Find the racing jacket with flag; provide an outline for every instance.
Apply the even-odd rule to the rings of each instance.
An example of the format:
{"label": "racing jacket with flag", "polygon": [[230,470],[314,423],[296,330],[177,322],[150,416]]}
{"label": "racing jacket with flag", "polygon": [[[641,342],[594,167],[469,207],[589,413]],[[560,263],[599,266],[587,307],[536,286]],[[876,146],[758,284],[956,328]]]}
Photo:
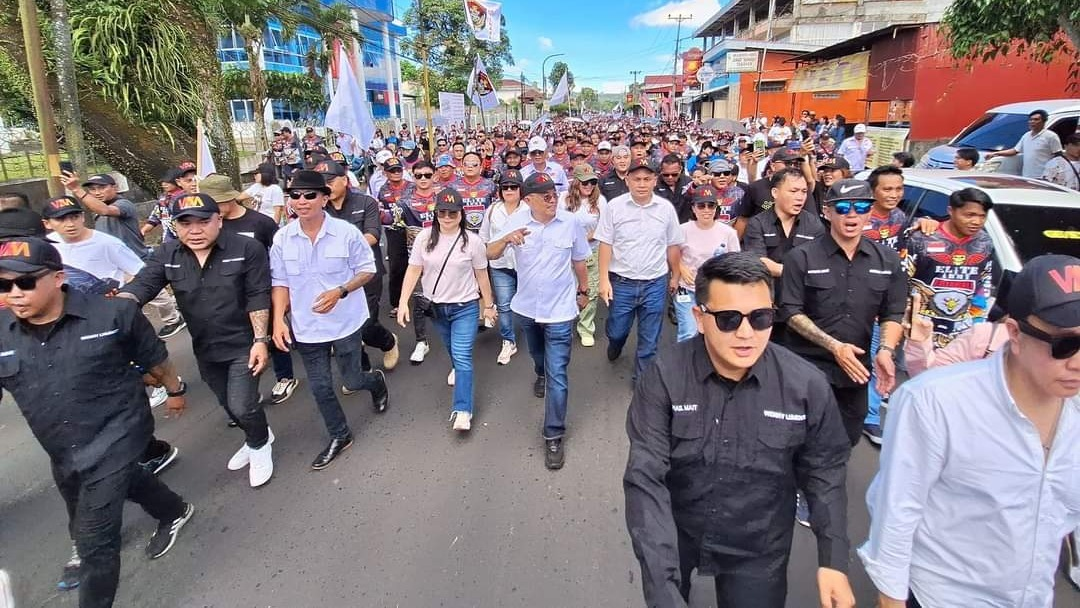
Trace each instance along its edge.
{"label": "racing jacket with flag", "polygon": [[463,177],[459,177],[449,186],[456,190],[462,198],[466,224],[466,228],[474,232],[478,232],[482,223],[485,212],[496,196],[497,188],[492,180],[480,177],[476,182],[470,183]]}

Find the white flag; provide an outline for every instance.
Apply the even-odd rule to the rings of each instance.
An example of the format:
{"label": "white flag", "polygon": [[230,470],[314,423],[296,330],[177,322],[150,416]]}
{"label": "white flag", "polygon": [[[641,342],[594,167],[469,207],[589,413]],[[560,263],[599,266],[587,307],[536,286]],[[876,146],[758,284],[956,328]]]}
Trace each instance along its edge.
{"label": "white flag", "polygon": [[569,92],[568,80],[566,71],[565,70],[560,80],[549,101],[549,106],[554,106],[564,103],[568,100]]}
{"label": "white flag", "polygon": [[351,136],[353,140],[353,154],[363,153],[371,143],[376,130],[369,105],[363,92],[360,88],[348,57],[343,43],[338,50],[338,70],[339,76],[337,88],[326,112],[324,123],[326,127]]}
{"label": "white flag", "polygon": [[489,110],[498,107],[499,101],[495,93],[495,88],[486,71],[486,68],[478,55],[475,61],[473,70],[470,76],[467,88],[467,95],[473,104],[484,110]]}
{"label": "white flag", "polygon": [[216,173],[216,167],[211,152],[208,139],[205,132],[205,128],[200,118],[197,123],[197,146],[196,169],[197,175],[200,179],[212,174]]}
{"label": "white flag", "polygon": [[501,3],[487,0],[464,0],[465,13],[467,23],[475,38],[480,41],[497,42],[501,41]]}

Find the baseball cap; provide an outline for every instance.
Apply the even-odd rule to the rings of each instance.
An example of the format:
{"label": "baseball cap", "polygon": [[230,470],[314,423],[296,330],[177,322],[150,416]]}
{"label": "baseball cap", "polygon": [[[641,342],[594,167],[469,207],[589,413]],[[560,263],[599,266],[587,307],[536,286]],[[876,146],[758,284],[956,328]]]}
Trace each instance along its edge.
{"label": "baseball cap", "polygon": [[393,153],[388,150],[381,150],[375,155],[374,159],[377,164],[381,165],[386,162],[389,158],[393,157]]}
{"label": "baseball cap", "polygon": [[584,164],[579,166],[574,169],[573,174],[573,178],[581,182],[598,179],[594,169],[591,165]]}
{"label": "baseball cap", "polygon": [[1030,259],[1013,279],[1007,296],[1006,309],[1011,318],[1024,321],[1028,316],[1034,316],[1051,325],[1061,328],[1072,328],[1080,326],[1080,259],[1068,255],[1048,254]]}
{"label": "baseball cap", "polygon": [[227,202],[239,199],[243,196],[242,193],[234,189],[231,181],[228,176],[217,174],[212,174],[202,179],[199,183],[199,192],[210,197],[216,202]]}
{"label": "baseball cap", "polygon": [[511,169],[504,171],[500,174],[498,183],[500,186],[507,185],[516,185],[521,186],[524,182],[523,178],[518,170]]}
{"label": "baseball cap", "polygon": [[402,144],[402,148],[408,150],[414,150],[417,146],[415,141],[411,140],[407,140]]}
{"label": "baseball cap", "polygon": [[512,154],[522,156],[522,152],[518,149],[513,147],[508,147],[502,154],[504,161],[507,156]]}
{"label": "baseball cap", "polygon": [[216,201],[209,195],[203,192],[194,194],[187,194],[173,199],[171,206],[170,212],[173,219],[179,219],[187,216],[191,216],[205,219],[220,212]]}
{"label": "baseball cap", "polygon": [[74,197],[68,196],[60,196],[48,200],[43,207],[42,217],[46,219],[55,219],[76,213],[81,213],[85,211]]}
{"label": "baseball cap", "polygon": [[648,143],[645,139],[635,138],[630,140],[629,146],[631,147],[640,146],[647,147]]}
{"label": "baseball cap", "polygon": [[693,205],[700,202],[717,202],[718,198],[716,190],[709,186],[701,186],[694,189],[691,201]]}
{"label": "baseball cap", "polygon": [[608,141],[605,140],[600,142],[597,146],[597,151],[612,151],[612,144]]}
{"label": "baseball cap", "polygon": [[838,156],[828,161],[819,167],[823,169],[833,169],[850,170],[850,164],[843,156]]}
{"label": "baseball cap", "polygon": [[555,183],[546,173],[534,173],[524,180],[522,195],[524,196],[543,193],[556,190]]}
{"label": "baseball cap", "polygon": [[46,231],[42,223],[42,216],[33,210],[25,208],[9,208],[0,210],[0,239],[19,237],[44,236]]}
{"label": "baseball cap", "polygon": [[727,161],[723,159],[718,159],[713,161],[708,165],[708,169],[710,173],[731,172],[732,168],[731,164]]}
{"label": "baseball cap", "polygon": [[827,204],[842,200],[874,200],[873,190],[868,183],[857,179],[844,179],[833,184],[826,193],[825,202]]}
{"label": "baseball cap", "polygon": [[633,159],[630,164],[628,171],[629,172],[642,169],[647,170],[655,174],[658,172],[656,167],[647,159],[643,158]]}
{"label": "baseball cap", "polygon": [[52,270],[62,270],[63,266],[60,254],[56,248],[44,239],[33,237],[22,237],[8,240],[0,243],[0,269],[23,274],[36,272],[47,269]]}
{"label": "baseball cap", "polygon": [[547,144],[543,137],[539,136],[533,136],[528,142],[528,152],[539,151],[547,151]]}
{"label": "baseball cap", "polygon": [[447,187],[440,191],[436,196],[436,200],[435,211],[444,210],[456,211],[458,212],[462,211],[463,203],[460,193],[453,188]]}
{"label": "baseball cap", "polygon": [[101,185],[105,186],[112,185],[116,185],[115,181],[109,174],[96,174],[98,175],[93,175],[86,179],[82,184],[83,187],[90,185]]}
{"label": "baseball cap", "polygon": [[436,168],[440,168],[446,166],[453,166],[454,164],[452,156],[448,154],[444,154],[437,157],[436,162]]}
{"label": "baseball cap", "polygon": [[866,133],[867,129],[866,125],[862,123],[859,123],[855,125],[853,132],[856,133]]}
{"label": "baseball cap", "polygon": [[348,161],[346,157],[343,153],[339,151],[329,153],[329,159],[337,162],[343,165],[348,165]]}
{"label": "baseball cap", "polygon": [[313,170],[322,174],[327,180],[341,176],[345,176],[347,172],[344,166],[338,162],[332,161],[322,161],[314,166]]}
{"label": "baseball cap", "polygon": [[671,133],[666,137],[666,141],[671,142],[681,142],[681,137],[676,133]]}
{"label": "baseball cap", "polygon": [[786,162],[801,158],[799,155],[785,147],[784,147],[777,150],[772,156],[770,162]]}
{"label": "baseball cap", "polygon": [[384,171],[401,170],[403,171],[404,169],[400,160],[395,157],[391,157],[390,159],[386,160],[383,164]]}

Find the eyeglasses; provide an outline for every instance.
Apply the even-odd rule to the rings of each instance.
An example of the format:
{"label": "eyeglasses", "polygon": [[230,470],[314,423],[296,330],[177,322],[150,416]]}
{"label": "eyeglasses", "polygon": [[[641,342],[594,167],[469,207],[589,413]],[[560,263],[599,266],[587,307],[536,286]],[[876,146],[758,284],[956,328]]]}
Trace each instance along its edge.
{"label": "eyeglasses", "polygon": [[841,216],[849,214],[853,208],[857,215],[867,214],[871,211],[873,203],[872,201],[859,200],[861,201],[837,201],[833,203],[834,211]]}
{"label": "eyeglasses", "polygon": [[719,331],[729,333],[737,331],[742,324],[744,318],[748,320],[752,329],[756,331],[763,331],[773,326],[776,312],[773,308],[756,309],[745,314],[737,310],[713,311],[708,311],[705,305],[700,305],[699,308],[703,313],[712,315]]}
{"label": "eyeglasses", "polygon": [[697,202],[693,204],[696,209],[714,209],[717,207],[717,203],[713,202]]}
{"label": "eyeglasses", "polygon": [[308,191],[304,192],[296,191],[292,191],[288,193],[291,200],[298,200],[302,198],[309,201],[314,200],[318,197],[320,193],[315,191]]}
{"label": "eyeglasses", "polygon": [[420,179],[432,179],[434,175],[434,173],[414,173],[414,177],[419,180]]}
{"label": "eyeglasses", "polygon": [[[1016,319],[1021,332],[1027,335],[1049,344],[1050,345],[1051,355],[1054,359],[1061,360],[1068,359],[1074,356],[1080,349],[1080,336],[1075,335],[1055,336],[1049,334],[1033,326],[1023,319]],[[0,291],[2,291],[3,284],[0,281]]]}
{"label": "eyeglasses", "polygon": [[437,210],[437,215],[440,217],[456,217],[459,213],[459,211],[453,210],[443,209],[439,209],[441,210]]}
{"label": "eyeglasses", "polygon": [[661,177],[670,178],[674,178],[678,177],[681,173],[660,173]]}
{"label": "eyeglasses", "polygon": [[19,276],[13,279],[0,279],[0,293],[10,293],[13,286],[18,288],[22,291],[30,291],[35,289],[39,279],[54,271],[50,270],[44,270],[37,273],[24,275]]}
{"label": "eyeglasses", "polygon": [[734,174],[733,173],[732,171],[715,171],[710,174],[714,177],[728,177]]}
{"label": "eyeglasses", "polygon": [[401,167],[393,167],[395,168],[391,168],[384,170],[388,173],[403,173],[403,168]]}
{"label": "eyeglasses", "polygon": [[539,150],[529,151],[529,156],[539,156],[547,154],[543,151]]}
{"label": "eyeglasses", "polygon": [[594,186],[598,184],[598,180],[596,179],[592,179],[588,180],[586,180],[579,182],[584,186]]}

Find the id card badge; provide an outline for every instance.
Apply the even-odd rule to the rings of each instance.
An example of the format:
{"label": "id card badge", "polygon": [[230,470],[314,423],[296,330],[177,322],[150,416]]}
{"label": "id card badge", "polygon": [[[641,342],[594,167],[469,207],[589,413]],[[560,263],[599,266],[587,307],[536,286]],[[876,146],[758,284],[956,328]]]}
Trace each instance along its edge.
{"label": "id card badge", "polygon": [[692,303],[692,295],[689,293],[678,293],[675,297],[676,303]]}

